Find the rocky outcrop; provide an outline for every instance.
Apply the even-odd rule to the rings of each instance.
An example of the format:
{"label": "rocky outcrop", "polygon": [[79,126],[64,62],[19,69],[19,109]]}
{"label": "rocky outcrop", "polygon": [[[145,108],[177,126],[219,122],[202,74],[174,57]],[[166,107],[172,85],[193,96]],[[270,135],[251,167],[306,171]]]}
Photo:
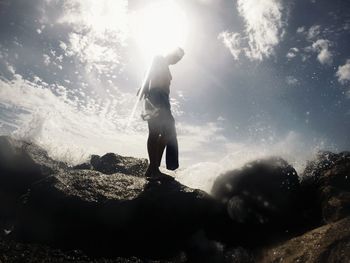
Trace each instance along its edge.
{"label": "rocky outcrop", "polygon": [[89,169],[98,171],[105,174],[121,173],[134,176],[143,177],[147,169],[148,165],[148,161],[145,159],[140,159],[132,157],[125,157],[112,153],[107,153],[101,157],[97,155],[92,155],[89,161],[85,163],[75,166],[74,169]]}
{"label": "rocky outcrop", "polygon": [[309,162],[301,176],[301,196],[303,203],[303,208],[302,212],[307,220],[319,226],[296,237],[279,243],[268,248],[261,249],[259,254],[256,258],[256,262],[327,262],[350,262],[350,215],[349,211],[350,201],[350,156],[349,152],[343,152],[338,154],[327,152],[320,152],[313,161]]}
{"label": "rocky outcrop", "polygon": [[304,200],[308,202],[310,209],[316,210],[315,214],[322,214],[322,222],[333,222],[350,215],[350,152],[344,152],[337,154],[326,152],[320,152],[315,160],[309,162],[302,176],[302,184]]}
{"label": "rocky outcrop", "polygon": [[264,249],[261,255],[257,256],[256,262],[262,263],[281,262],[290,263],[288,262],[317,263],[324,262],[331,263],[350,262],[350,217],[336,222],[328,224],[313,230],[301,236],[294,238],[274,247]]}
{"label": "rocky outcrop", "polygon": [[238,233],[246,238],[247,243],[252,244],[255,242],[265,243],[274,239],[276,234],[279,236],[283,233],[292,231],[295,225],[302,221],[299,214],[300,208],[300,202],[299,195],[300,187],[297,173],[294,168],[281,158],[269,158],[248,163],[240,169],[228,172],[218,177],[214,183],[212,190],[213,196],[225,204],[232,221],[237,223],[242,233]]}
{"label": "rocky outcrop", "polygon": [[[73,168],[51,159],[43,149],[32,144],[0,136],[0,198],[0,216],[0,262],[175,262],[227,263],[240,262],[349,262],[350,230],[349,195],[350,189],[349,180],[350,162],[349,153],[322,153],[305,168],[300,181],[294,168],[281,158],[271,158],[254,161],[237,170],[229,171],[218,177],[214,184],[211,196],[202,191],[187,187],[174,180],[165,180],[149,182],[142,176],[147,166],[147,161],[129,157],[124,157],[110,153],[101,157],[93,155],[89,162]],[[10,223],[2,224],[10,213],[12,217]]]}
{"label": "rocky outcrop", "polygon": [[0,136],[0,226],[4,223],[3,220],[9,220],[14,217],[16,204],[20,195],[24,194],[30,186],[32,184],[50,175],[67,169],[67,165],[61,162],[56,161],[49,157],[46,151],[40,147],[32,143],[14,139],[7,136]]}
{"label": "rocky outcrop", "polygon": [[3,186],[12,190],[20,192],[24,190],[32,183],[54,173],[67,169],[67,165],[61,162],[56,161],[50,158],[45,150],[35,144],[15,139],[5,136],[0,136],[0,187]]}
{"label": "rocky outcrop", "polygon": [[[2,239],[0,237],[0,262],[9,263],[17,263],[21,262],[32,263],[67,263],[71,262],[88,263],[143,263],[144,260],[134,257],[127,258],[117,257],[112,259],[102,258],[91,258],[81,251],[77,250],[64,250],[50,247],[46,245],[37,244],[21,243],[12,240]],[[185,262],[175,259],[170,261],[154,261],[149,263],[170,263]]]}
{"label": "rocky outcrop", "polygon": [[23,198],[23,205],[20,210],[21,213],[14,231],[17,240],[47,244],[55,247],[78,248],[94,255],[105,256],[126,256],[137,255],[153,257],[172,256],[186,249],[186,244],[196,232],[201,231],[209,232],[220,217],[224,217],[223,210],[219,204],[207,194],[201,191],[188,188],[175,181],[149,183],[143,178],[120,174],[105,175],[97,171],[80,170],[59,173],[54,176],[49,177],[32,186],[28,195]]}

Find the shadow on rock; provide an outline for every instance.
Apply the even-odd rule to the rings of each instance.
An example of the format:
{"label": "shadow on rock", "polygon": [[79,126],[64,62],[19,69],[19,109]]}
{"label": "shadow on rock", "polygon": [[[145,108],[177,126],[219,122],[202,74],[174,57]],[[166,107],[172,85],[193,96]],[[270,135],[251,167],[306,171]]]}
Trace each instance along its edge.
{"label": "shadow on rock", "polygon": [[151,257],[162,257],[171,256],[185,249],[189,239],[198,231],[202,230],[209,232],[216,228],[214,224],[224,217],[222,206],[208,195],[201,191],[188,188],[175,181],[147,183],[146,179],[120,174],[105,175],[95,171],[82,170],[64,172],[48,178],[32,186],[31,190],[23,200],[23,204],[15,233],[17,239],[27,242],[35,242],[49,244],[55,247],[74,248],[80,248],[92,255],[115,256],[122,256],[137,255]]}

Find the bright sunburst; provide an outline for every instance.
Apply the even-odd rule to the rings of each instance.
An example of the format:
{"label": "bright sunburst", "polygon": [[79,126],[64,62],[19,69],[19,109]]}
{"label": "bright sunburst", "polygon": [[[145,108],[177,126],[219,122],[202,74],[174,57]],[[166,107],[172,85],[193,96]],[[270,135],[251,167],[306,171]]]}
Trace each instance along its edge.
{"label": "bright sunburst", "polygon": [[147,58],[156,54],[163,54],[178,46],[183,47],[185,43],[187,35],[188,27],[187,19],[184,13],[177,4],[172,1],[165,1],[164,0],[151,4],[136,12],[132,16],[131,28],[133,37],[142,52]]}

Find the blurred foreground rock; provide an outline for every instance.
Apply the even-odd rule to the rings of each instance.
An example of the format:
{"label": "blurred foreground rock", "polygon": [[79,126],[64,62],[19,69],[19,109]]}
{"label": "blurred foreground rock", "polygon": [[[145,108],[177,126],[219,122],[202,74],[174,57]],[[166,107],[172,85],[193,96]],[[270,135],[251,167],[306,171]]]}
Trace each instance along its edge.
{"label": "blurred foreground rock", "polygon": [[14,139],[6,136],[0,136],[0,228],[4,221],[10,220],[14,217],[16,209],[16,205],[20,196],[25,193],[32,183],[36,182],[52,174],[69,169],[63,162],[56,161],[49,157],[46,151],[40,147],[32,143]]}
{"label": "blurred foreground rock", "polygon": [[242,236],[240,242],[244,242],[248,245],[264,244],[280,238],[285,234],[301,229],[303,223],[303,219],[301,215],[300,185],[297,173],[294,168],[281,158],[272,157],[272,158],[254,161],[247,164],[240,169],[230,171],[218,177],[214,183],[212,190],[212,195],[224,204],[232,221],[239,225],[239,232],[234,234]]}
{"label": "blurred foreground rock", "polygon": [[142,176],[147,166],[147,161],[129,157],[124,157],[111,153],[101,156],[92,156],[89,162],[73,168],[51,159],[43,149],[32,144],[1,136],[0,141],[0,205],[0,262],[174,262],[226,263],[239,262],[349,262],[350,228],[349,198],[350,188],[349,180],[350,160],[348,152],[337,154],[327,152],[319,154],[315,160],[309,163],[299,179],[295,169],[285,161],[277,157],[254,161],[237,170],[229,171],[218,177],[213,187],[211,196],[204,192],[184,186],[176,181],[149,182]]}
{"label": "blurred foreground rock", "polygon": [[47,176],[67,169],[67,165],[61,162],[56,161],[50,158],[45,150],[34,144],[4,136],[0,136],[0,184],[1,190],[7,190],[19,193],[24,192],[30,185],[30,184]]}

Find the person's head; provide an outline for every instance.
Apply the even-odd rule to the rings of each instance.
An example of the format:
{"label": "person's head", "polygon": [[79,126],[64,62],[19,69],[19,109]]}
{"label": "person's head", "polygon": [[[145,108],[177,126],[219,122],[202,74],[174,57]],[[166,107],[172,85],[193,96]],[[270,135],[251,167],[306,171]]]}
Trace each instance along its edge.
{"label": "person's head", "polygon": [[177,48],[166,55],[165,57],[168,62],[169,65],[173,65],[180,61],[183,57],[185,53],[183,49],[179,47]]}

